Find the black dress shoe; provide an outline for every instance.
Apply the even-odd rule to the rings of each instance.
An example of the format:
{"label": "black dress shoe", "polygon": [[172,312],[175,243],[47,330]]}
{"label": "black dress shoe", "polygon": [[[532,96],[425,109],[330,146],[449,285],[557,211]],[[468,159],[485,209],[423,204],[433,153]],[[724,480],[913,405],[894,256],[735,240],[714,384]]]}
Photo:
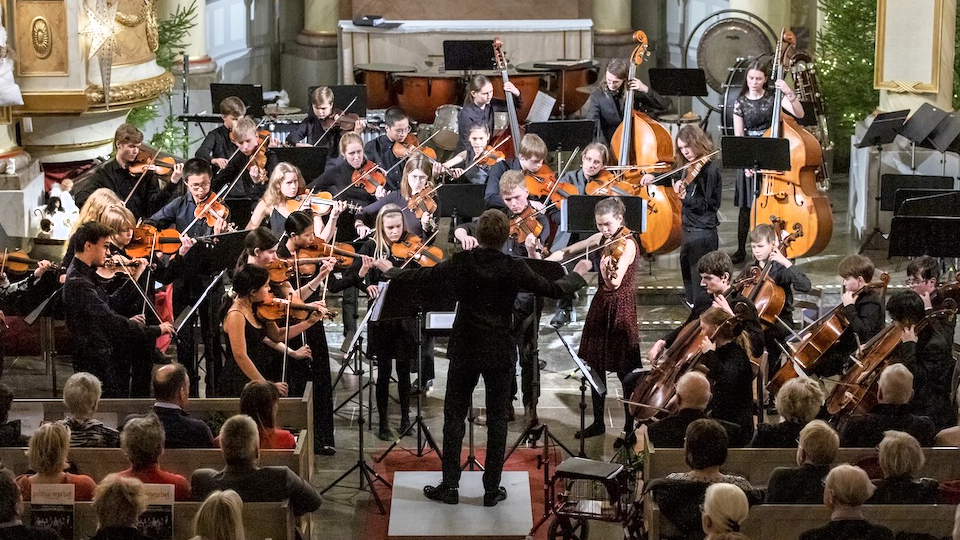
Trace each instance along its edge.
{"label": "black dress shoe", "polygon": [[[442,483],[436,486],[425,486],[423,489],[424,495],[429,499],[447,504],[459,504],[459,498],[458,489]],[[486,503],[486,494],[484,500]]]}
{"label": "black dress shoe", "polygon": [[332,456],[336,454],[336,449],[332,446],[327,445],[323,445],[316,448],[315,454],[325,456]]}
{"label": "black dress shoe", "polygon": [[401,417],[401,420],[399,428],[400,432],[401,433],[405,432],[410,425],[411,424],[409,416],[405,417]]}
{"label": "black dress shoe", "polygon": [[552,327],[556,329],[562,328],[564,326],[570,321],[570,312],[566,309],[561,308],[557,309],[549,324]]}
{"label": "black dress shoe", "polygon": [[746,258],[745,252],[738,251],[731,255],[731,262],[734,264],[740,264],[744,262]]}
{"label": "black dress shoe", "polygon": [[497,490],[493,491],[485,491],[483,498],[483,506],[488,507],[496,506],[498,502],[507,499],[507,493],[504,487],[500,486]]}
{"label": "black dress shoe", "polygon": [[395,441],[396,437],[392,430],[387,426],[381,426],[377,433],[377,438],[383,441],[388,442]]}
{"label": "black dress shoe", "polygon": [[595,422],[586,428],[582,431],[578,431],[575,435],[575,438],[579,439],[584,438],[589,438],[605,434],[605,425],[601,423],[597,423]]}

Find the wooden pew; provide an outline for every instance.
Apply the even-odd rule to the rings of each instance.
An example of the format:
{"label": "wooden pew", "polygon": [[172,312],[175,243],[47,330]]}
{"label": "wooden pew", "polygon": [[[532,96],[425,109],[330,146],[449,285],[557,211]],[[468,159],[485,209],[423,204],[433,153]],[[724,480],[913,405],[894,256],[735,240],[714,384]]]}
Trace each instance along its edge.
{"label": "wooden pew", "polygon": [[[92,477],[98,483],[108,474],[127,469],[130,465],[122,450],[115,448],[71,448],[67,459],[76,465],[79,472]],[[225,466],[220,449],[166,449],[160,459],[160,469],[182,475],[189,480],[194,470],[205,467],[219,470]],[[261,450],[259,465],[264,466],[284,465],[288,467],[307,481],[311,481],[313,470],[313,453],[306,448],[313,439],[302,431],[297,439],[297,447],[293,450]],[[29,466],[25,448],[0,448],[0,462],[16,474],[21,474],[27,471]]]}
{"label": "wooden pew", "polygon": [[[289,512],[287,502],[243,503],[243,518],[246,536],[246,540],[295,540],[297,519]],[[174,540],[187,540],[193,537],[193,520],[201,505],[199,502],[176,502],[174,506]],[[74,538],[79,539],[91,537],[97,531],[97,519],[91,502],[77,502],[74,511]],[[306,538],[310,538],[310,515],[301,519],[301,530]],[[30,524],[30,503],[24,503],[23,522]]]}
{"label": "wooden pew", "polygon": [[[781,466],[796,467],[796,449],[781,449],[747,448],[745,449],[730,449],[725,464],[721,468],[722,472],[745,477],[754,487],[765,487],[773,469]],[[960,450],[951,447],[923,448],[927,460],[919,475],[942,481],[960,479]],[[688,470],[682,449],[652,449],[644,463],[643,478],[647,481],[664,477],[673,472],[684,472]],[[867,455],[876,455],[876,449],[856,448],[841,448],[836,463],[855,463],[858,459]]]}
{"label": "wooden pew", "polygon": [[[750,538],[761,539],[796,540],[802,532],[826,525],[830,518],[830,513],[823,505],[759,505],[751,508],[749,516],[740,531]],[[942,505],[867,505],[863,507],[865,518],[869,521],[887,526],[895,532],[927,533],[939,538],[952,536],[956,506]],[[650,539],[668,538],[676,534],[671,524],[663,520],[659,507],[648,492],[644,501],[644,520]]]}

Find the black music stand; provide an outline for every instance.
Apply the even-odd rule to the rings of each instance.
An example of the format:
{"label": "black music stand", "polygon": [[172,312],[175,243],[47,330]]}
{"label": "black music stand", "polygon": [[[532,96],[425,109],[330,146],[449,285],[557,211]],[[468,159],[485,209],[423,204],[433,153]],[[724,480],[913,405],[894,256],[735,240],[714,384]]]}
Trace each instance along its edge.
{"label": "black music stand", "polygon": [[[372,316],[371,321],[380,321],[415,318],[417,323],[418,363],[418,380],[423,381],[422,366],[423,350],[425,339],[425,312],[454,311],[456,304],[455,299],[450,295],[437,294],[436,290],[429,286],[400,283],[393,281],[387,283],[380,293],[381,301]],[[422,399],[425,393],[421,391],[416,394],[416,417],[405,430],[398,435],[397,439],[375,462],[381,462],[393,449],[399,445],[400,441],[416,427],[417,431],[417,445],[416,456],[421,457],[425,454],[424,449],[427,444],[442,459],[441,452],[423,419],[422,412]],[[378,372],[378,378],[384,375]]]}
{"label": "black music stand", "polygon": [[894,216],[891,225],[890,242],[888,257],[902,256],[911,257],[924,255],[943,258],[955,258],[960,257],[960,217],[937,216],[933,217],[909,216]]}
{"label": "black music stand", "polygon": [[697,68],[651,68],[648,72],[650,87],[663,96],[675,97],[678,129],[682,114],[680,110],[680,97],[700,97],[707,96],[708,92],[704,70]]}
{"label": "black music stand", "polygon": [[952,177],[938,176],[916,175],[882,174],[880,184],[879,211],[895,211],[900,207],[896,202],[897,196],[901,191],[919,189],[952,190],[955,182]]}
{"label": "black music stand", "polygon": [[[585,420],[586,402],[586,391],[588,383],[598,395],[606,395],[605,374],[601,373],[597,373],[582,360],[560,333],[559,329],[555,328],[558,337],[570,356],[574,361],[580,374],[580,388],[581,398],[579,407],[580,409],[580,428],[581,434],[586,428]],[[585,451],[585,443],[586,437],[581,437],[578,457],[587,457]]]}
{"label": "black music stand", "polygon": [[927,197],[941,195],[945,195],[956,192],[959,190],[949,189],[906,188],[901,188],[896,190],[894,206],[894,215],[911,215],[912,208],[912,204],[908,204],[906,208],[903,206],[905,202]]}
{"label": "black music stand", "polygon": [[931,148],[941,153],[941,174],[945,176],[946,162],[946,153],[960,136],[960,115],[954,112],[949,114],[939,123],[931,134],[927,138],[925,142],[922,146]]}
{"label": "black music stand", "polygon": [[924,103],[911,117],[904,122],[899,133],[911,142],[911,170],[916,172],[915,151],[917,146],[932,148],[928,139],[942,122],[947,119],[948,113],[931,105],[930,103]]}
{"label": "black music stand", "polygon": [[[594,209],[597,203],[606,197],[573,195],[568,197],[560,209],[561,215],[560,229],[571,232],[584,233],[596,233],[595,213]],[[641,232],[645,229],[646,201],[639,197],[631,196],[618,196],[625,206],[624,219],[624,225],[633,231]]]}
{"label": "black music stand", "polygon": [[486,208],[484,198],[485,184],[441,184],[438,188],[436,197],[438,206],[438,217],[450,217],[452,221],[450,228],[451,239],[456,227],[481,215]]}
{"label": "black music stand", "polygon": [[263,108],[264,104],[262,88],[262,85],[245,84],[211,83],[210,88],[212,104],[215,109],[219,111],[219,105],[222,100],[228,97],[238,97],[246,105],[246,116],[261,118],[263,115]]}
{"label": "black music stand", "polygon": [[[367,94],[366,85],[333,85],[327,87],[334,93],[334,99],[333,108],[343,110],[349,105],[351,107],[343,112],[356,114],[362,118],[366,117],[367,111]],[[309,86],[307,94],[305,111],[310,111],[312,104],[310,98],[313,92],[319,86]]]}
{"label": "black music stand", "polygon": [[491,70],[495,69],[493,40],[444,40],[443,45],[444,69],[448,71],[472,71]]}
{"label": "black music stand", "polygon": [[[856,144],[856,148],[864,148],[875,147],[877,151],[877,185],[881,185],[882,156],[883,146],[892,143],[900,132],[905,126],[904,122],[910,110],[901,110],[877,115],[860,142]],[[877,209],[875,215],[875,228],[865,240],[859,251],[860,254],[869,249],[883,249],[885,240],[879,226],[880,198],[878,195],[877,200]],[[875,246],[874,242],[879,242],[882,246]]]}
{"label": "black music stand", "polygon": [[558,174],[563,167],[562,153],[578,148],[582,149],[593,141],[597,123],[591,120],[555,120],[544,122],[531,122],[526,127],[526,133],[535,134],[541,137],[549,150],[555,150],[557,154],[557,162],[555,170]]}
{"label": "black music stand", "polygon": [[[506,454],[504,461],[508,460],[514,451],[523,443],[528,443],[531,448],[535,448],[538,440],[542,437],[544,441],[545,455],[547,451],[546,447],[552,443],[565,451],[570,457],[575,456],[564,444],[551,433],[547,424],[540,421],[540,423],[530,423],[521,434]],[[558,262],[534,259],[524,259],[530,268],[536,273],[548,280],[555,281],[564,277],[567,273],[563,266]],[[540,390],[540,366],[534,361],[533,370],[532,409],[536,414]]]}
{"label": "black music stand", "polygon": [[277,147],[272,149],[277,157],[279,162],[288,162],[298,167],[306,183],[309,184],[320,176],[323,172],[326,166],[327,158],[327,148],[318,146],[312,146],[310,147]]}
{"label": "black music stand", "polygon": [[723,159],[723,167],[729,169],[750,169],[754,171],[754,179],[758,177],[761,170],[785,171],[790,169],[790,161],[789,140],[782,138],[746,137],[723,136],[721,140],[721,144]]}

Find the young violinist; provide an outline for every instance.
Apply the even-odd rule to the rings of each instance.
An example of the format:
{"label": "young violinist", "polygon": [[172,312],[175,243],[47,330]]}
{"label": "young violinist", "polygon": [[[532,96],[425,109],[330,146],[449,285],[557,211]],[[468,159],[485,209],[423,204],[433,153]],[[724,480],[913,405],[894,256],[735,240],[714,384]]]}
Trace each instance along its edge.
{"label": "young violinist", "polygon": [[99,188],[107,188],[113,191],[133,213],[136,218],[140,219],[150,215],[165,204],[173,195],[182,176],[183,163],[175,165],[169,179],[162,188],[156,174],[149,169],[139,175],[130,172],[130,167],[135,164],[140,156],[143,133],[133,125],[124,123],[116,129],[114,140],[115,156],[79,185],[74,196],[77,205],[82,207],[90,195]]}
{"label": "young violinist", "polygon": [[[638,335],[635,284],[639,247],[631,232],[623,226],[625,208],[620,198],[610,197],[597,202],[594,212],[598,232],[587,239],[552,253],[547,260],[561,261],[589,250],[594,250],[588,255],[599,273],[600,283],[586,316],[578,354],[593,369],[599,373],[614,372],[620,380],[624,396],[630,396],[639,375],[635,372],[640,366],[640,348]],[[594,422],[583,431],[576,434],[577,438],[598,436],[605,433],[604,409],[605,395],[592,390]],[[625,405],[624,435],[633,433],[633,417]]]}
{"label": "young violinist", "polygon": [[[680,254],[680,262],[686,302],[692,305],[698,296],[706,294],[703,288],[698,285],[700,280],[697,264],[701,256],[719,248],[718,225],[718,213],[721,202],[722,185],[719,167],[712,161],[707,161],[697,170],[698,165],[693,165],[675,178],[667,177],[681,201],[681,221],[683,229],[683,239]],[[680,167],[705,157],[713,151],[713,146],[707,134],[698,125],[690,124],[680,129],[676,141],[676,162]],[[653,175],[646,174],[640,182],[648,185],[653,179]]]}
{"label": "young violinist", "polygon": [[701,331],[705,337],[701,345],[702,365],[708,369],[708,376],[712,383],[712,399],[708,410],[712,418],[740,425],[739,438],[730,442],[736,446],[745,446],[753,437],[754,430],[753,415],[753,365],[747,352],[750,337],[742,322],[738,320],[727,310],[717,307],[711,307],[700,316]]}
{"label": "young violinist", "polygon": [[[294,200],[305,192],[305,182],[299,168],[287,162],[281,162],[274,168],[263,196],[254,208],[251,218],[245,228],[251,230],[262,224],[264,220],[268,220],[269,227],[278,237],[283,236],[285,221],[292,211],[287,208],[289,201]],[[324,224],[322,217],[319,213],[314,216],[316,230],[322,231],[319,236],[326,241],[332,238],[336,229],[336,222],[345,205],[343,202],[335,202],[330,207],[329,220]]]}
{"label": "young violinist", "polygon": [[121,315],[110,305],[108,293],[101,285],[95,271],[106,263],[108,239],[116,232],[101,223],[90,221],[80,226],[74,236],[76,251],[68,269],[63,291],[66,326],[76,345],[74,356],[74,370],[92,372],[103,382],[103,394],[107,397],[125,397],[129,394],[125,384],[129,384],[129,358],[121,344],[133,341],[144,342],[155,340],[161,335],[171,335],[175,333],[174,326],[168,322],[162,322],[157,325],[146,325],[140,316],[128,317]]}
{"label": "young violinist", "polygon": [[[415,360],[418,348],[416,323],[414,319],[403,319],[369,323],[368,353],[376,359],[377,367],[376,397],[379,425],[377,436],[380,440],[391,441],[396,439],[395,433],[391,430],[388,419],[389,387],[392,371],[392,362],[396,360],[398,388],[401,413],[400,432],[405,431],[410,424],[411,362]],[[379,210],[372,237],[358,249],[358,254],[380,259],[387,259],[392,266],[400,268],[406,261],[393,256],[393,246],[409,236],[401,208],[390,203]],[[383,281],[383,269],[379,266],[369,272],[366,277],[368,295],[372,301],[378,296],[378,282]],[[411,261],[407,266],[418,267],[416,261]]]}
{"label": "young violinist", "polygon": [[[334,93],[329,87],[321,86],[314,89],[310,94],[310,109],[305,119],[294,127],[285,140],[288,146],[313,146],[326,148],[328,161],[339,156],[339,141],[344,132],[336,119],[344,112],[334,109]],[[356,122],[353,132],[358,133],[363,130],[364,122]]]}
{"label": "young violinist", "polygon": [[904,330],[896,353],[899,359],[914,375],[914,394],[910,402],[914,414],[930,417],[938,431],[957,423],[957,413],[951,400],[952,378],[955,362],[952,355],[953,333],[956,320],[955,315],[939,318],[932,317],[921,330],[916,329],[917,324],[931,313],[924,304],[924,299],[914,290],[905,290],[892,295],[886,303],[886,309],[893,321]]}
{"label": "young violinist", "polygon": [[[227,358],[218,382],[218,391],[221,396],[239,397],[243,387],[248,381],[280,380],[282,367],[271,361],[274,357],[264,341],[264,336],[277,343],[282,343],[299,335],[306,329],[322,320],[327,311],[321,302],[312,305],[316,310],[311,312],[306,320],[282,329],[274,323],[265,321],[257,313],[258,306],[275,299],[270,292],[269,273],[265,268],[253,265],[246,265],[234,276],[233,283],[234,298],[223,319],[223,330],[227,337],[226,348]],[[288,395],[288,384],[284,382],[273,382],[282,396]]]}
{"label": "young violinist", "polygon": [[[775,93],[767,91],[768,67],[766,62],[755,61],[748,65],[740,96],[735,100],[733,114],[734,134],[739,137],[747,136],[760,137],[771,126],[774,109]],[[746,257],[745,247],[749,229],[751,208],[759,190],[758,179],[753,178],[752,170],[739,171],[735,189],[734,202],[739,209],[737,250],[731,257],[735,264],[742,263]],[[785,111],[797,118],[804,117],[804,110],[797,96],[782,79],[777,79],[774,84],[784,95],[779,105]]]}
{"label": "young violinist", "polygon": [[509,170],[519,171],[524,174],[538,174],[544,166],[544,161],[548,152],[547,146],[537,134],[525,134],[521,140],[518,157],[514,159],[501,161],[492,166],[488,175],[484,197],[487,207],[502,209],[506,207],[500,193],[500,178]]}
{"label": "young violinist", "polygon": [[[505,171],[500,180],[499,196],[506,206],[505,211],[508,218],[520,218],[529,213],[519,227],[511,225],[510,236],[502,246],[502,252],[515,257],[540,258],[540,252],[549,235],[549,219],[542,212],[534,214],[523,175],[519,170]],[[520,391],[528,425],[538,424],[538,416],[535,405],[534,386],[535,371],[540,365],[538,343],[538,331],[543,303],[542,299],[527,291],[521,291],[514,302],[513,335],[520,353],[521,379]],[[456,229],[454,235],[466,251],[479,246],[475,233],[477,222],[463,224]],[[511,393],[515,399],[517,391],[515,375]],[[513,407],[509,411],[510,421],[514,418]],[[538,224],[540,229],[539,235],[533,234]],[[520,232],[525,234],[524,240],[519,240]]]}
{"label": "young violinist", "polygon": [[272,149],[267,147],[268,142],[258,134],[257,125],[250,117],[242,117],[235,125],[232,134],[233,142],[239,150],[233,156],[229,163],[217,173],[213,179],[213,191],[218,194],[224,186],[233,185],[223,196],[224,201],[230,209],[234,221],[240,225],[249,222],[254,206],[264,193],[269,176],[278,163],[278,159]]}
{"label": "young violinist", "polygon": [[[394,204],[401,208],[404,220],[404,228],[425,241],[438,228],[432,213],[419,208],[420,215],[418,218],[416,211],[409,208],[411,201],[419,195],[423,195],[434,189],[431,161],[420,153],[408,158],[403,168],[400,190],[391,191],[377,201],[367,206],[356,217],[355,226],[358,236],[365,237],[372,231],[367,225],[378,214],[379,210],[388,204]],[[435,201],[436,194],[432,193],[431,199]]]}
{"label": "young violinist", "polygon": [[224,124],[208,132],[194,156],[207,160],[218,171],[226,167],[229,160],[236,150],[236,146],[232,141],[230,135],[237,122],[246,115],[246,107],[240,97],[230,96],[223,99],[219,105],[219,112]]}
{"label": "young violinist", "polygon": [[842,291],[841,300],[843,305],[841,311],[849,326],[844,330],[837,342],[825,352],[822,359],[814,371],[818,376],[829,376],[842,373],[850,363],[849,356],[884,328],[884,305],[881,296],[872,288],[865,287],[874,278],[875,268],[873,263],[868,257],[861,255],[849,255],[839,262],[838,272],[841,279]]}
{"label": "young violinist", "polygon": [[597,123],[597,133],[596,140],[608,146],[617,128],[623,120],[624,112],[624,86],[635,91],[634,108],[642,112],[652,115],[665,111],[670,103],[654,90],[636,78],[626,81],[628,74],[628,64],[622,59],[616,58],[609,61],[605,70],[604,81],[591,93],[586,118]]}
{"label": "young violinist", "polygon": [[393,106],[385,110],[384,117],[385,133],[368,142],[364,146],[364,152],[369,159],[378,165],[385,171],[389,171],[386,175],[387,182],[385,187],[387,191],[399,189],[401,178],[401,168],[395,165],[402,159],[393,152],[395,143],[402,142],[411,132],[411,127],[409,117],[401,108]]}
{"label": "young violinist", "polygon": [[785,346],[785,341],[795,326],[793,319],[793,292],[805,293],[810,291],[812,286],[810,280],[803,271],[782,253],[778,249],[779,240],[772,225],[761,223],[750,232],[750,239],[752,254],[755,260],[746,268],[758,267],[762,272],[768,264],[770,268],[768,276],[784,292],[784,303],[781,311],[777,314],[778,322],[764,330],[767,354],[767,380],[771,380],[780,368],[781,363],[780,359]]}
{"label": "young violinist", "polygon": [[[483,74],[478,74],[471,77],[467,84],[467,97],[458,115],[458,129],[459,137],[456,151],[460,152],[469,149],[473,144],[469,139],[471,126],[482,125],[486,127],[488,135],[494,131],[494,112],[502,112],[507,110],[507,102],[503,99],[493,98],[493,83]],[[512,94],[516,107],[520,108],[521,100],[520,92],[513,83],[508,81],[503,84],[503,90]]]}
{"label": "young violinist", "polygon": [[[454,178],[474,184],[485,185],[490,166],[503,159],[503,153],[488,147],[490,136],[489,128],[484,124],[477,123],[469,126],[467,140],[469,144],[465,149],[457,153],[447,161],[442,164],[444,168],[448,169]],[[483,155],[489,151],[488,157],[470,167],[477,160],[477,156]]]}

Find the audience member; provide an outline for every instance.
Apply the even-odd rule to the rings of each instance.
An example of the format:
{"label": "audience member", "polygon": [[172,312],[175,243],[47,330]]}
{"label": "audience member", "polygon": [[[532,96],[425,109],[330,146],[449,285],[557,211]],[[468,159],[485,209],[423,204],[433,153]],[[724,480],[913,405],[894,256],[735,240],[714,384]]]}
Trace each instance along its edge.
{"label": "audience member", "polygon": [[792,448],[796,446],[798,436],[805,425],[816,417],[822,407],[824,396],[819,382],[809,378],[794,378],[784,384],[775,397],[775,406],[781,418],[780,422],[774,425],[763,423],[759,424],[751,446],[761,448]]}
{"label": "audience member", "polygon": [[72,375],[65,384],[63,391],[63,402],[69,412],[64,420],[59,421],[70,428],[71,438],[70,447],[103,447],[114,448],[119,447],[119,432],[115,429],[108,427],[98,420],[94,418],[101,395],[101,381],[95,376],[86,372],[77,372]]}
{"label": "audience member", "polygon": [[868,414],[852,416],[840,430],[841,446],[871,448],[877,446],[883,438],[884,431],[892,430],[903,431],[915,437],[923,447],[932,446],[936,432],[934,425],[929,418],[911,414],[909,403],[913,394],[913,375],[903,364],[894,364],[885,368],[879,378],[878,404],[872,407]]}
{"label": "audience member", "polygon": [[165,434],[163,427],[156,415],[151,413],[144,417],[131,419],[125,424],[121,437],[121,446],[132,467],[117,474],[121,476],[135,478],[146,484],[169,484],[175,486],[175,500],[184,501],[190,500],[191,492],[189,483],[183,476],[161,470],[159,466],[159,460],[163,453]]}
{"label": "audience member", "polygon": [[12,390],[6,384],[0,383],[0,447],[19,447],[26,446],[29,439],[21,434],[21,422],[19,419],[15,420],[9,420],[9,413],[14,397]]}
{"label": "audience member", "polygon": [[744,477],[720,473],[720,468],[726,460],[728,453],[728,436],[723,427],[716,421],[712,419],[700,419],[691,423],[687,429],[685,439],[685,461],[691,470],[685,473],[672,473],[667,476],[668,479],[688,480],[710,484],[719,483],[730,483],[747,492],[753,491],[753,487]]}
{"label": "audience member", "polygon": [[741,526],[748,516],[749,512],[749,504],[746,496],[742,490],[731,484],[720,483],[711,485],[706,490],[702,510],[702,526],[705,536],[705,540],[714,540],[719,536],[730,532],[739,533]]}
{"label": "audience member", "polygon": [[279,405],[280,394],[275,385],[265,381],[250,381],[243,388],[240,398],[240,413],[249,416],[256,422],[258,429],[261,449],[292,449],[296,447],[296,440],[290,432],[276,427],[276,416]]}
{"label": "audience member", "polygon": [[823,493],[823,503],[831,512],[831,521],[825,526],[804,532],[799,536],[799,540],[894,540],[893,532],[885,526],[872,524],[864,518],[861,507],[872,495],[875,489],[866,472],[858,467],[842,463],[830,471],[826,478]]}
{"label": "audience member", "polygon": [[60,540],[59,534],[51,530],[24,526],[21,519],[23,509],[23,504],[19,488],[12,473],[6,469],[0,469],[0,540]]}
{"label": "audience member", "polygon": [[97,488],[93,505],[98,521],[99,527],[97,533],[89,540],[152,540],[151,538],[140,533],[137,529],[137,522],[139,515],[147,508],[147,500],[142,482],[134,478],[123,477],[116,474],[106,476]]}
{"label": "audience member", "polygon": [[935,504],[940,502],[938,481],[928,478],[915,478],[925,463],[925,456],[917,440],[907,433],[892,430],[887,432],[879,445],[879,461],[884,479],[875,482],[876,490],[867,503],[874,504]]}
{"label": "audience member", "polygon": [[839,447],[839,437],[835,430],[822,420],[812,420],[800,431],[796,459],[798,468],[778,467],[772,471],[768,484],[765,499],[765,504],[817,504],[823,501],[823,481],[830,469],[831,464],[835,461]]}
{"label": "audience member", "polygon": [[31,488],[33,484],[74,484],[75,488],[75,501],[89,501],[93,499],[96,484],[91,477],[83,475],[76,475],[64,472],[67,465],[66,458],[69,450],[70,436],[70,430],[66,425],[58,423],[48,423],[40,426],[30,440],[28,450],[28,459],[30,468],[37,473],[30,475],[22,475],[17,478],[23,500],[27,501],[31,500]]}
{"label": "audience member", "polygon": [[[960,426],[953,426],[942,430],[935,436],[934,446],[943,446],[960,447]],[[958,414],[960,418],[960,387],[956,392],[956,402]]]}
{"label": "audience member", "polygon": [[194,499],[201,500],[214,490],[234,489],[247,502],[265,502],[289,500],[291,511],[298,516],[317,510],[324,501],[315,488],[286,466],[259,467],[258,463],[259,457],[259,436],[256,424],[248,415],[237,415],[228,419],[223,425],[220,432],[221,451],[227,467],[220,471],[205,468],[194,471],[191,481]]}
{"label": "audience member", "polygon": [[201,506],[194,520],[194,540],[232,540],[246,538],[243,524],[243,502],[240,496],[233,490],[220,491],[216,490],[209,495]]}
{"label": "audience member", "polygon": [[189,381],[186,369],[182,364],[175,363],[162,366],[156,370],[153,376],[152,386],[155,399],[153,410],[164,427],[166,448],[211,448],[215,446],[210,428],[201,420],[190,418],[186,410],[189,398]]}
{"label": "audience member", "polygon": [[[677,411],[659,421],[647,427],[648,438],[655,448],[682,448],[687,428],[693,421],[706,417],[706,409],[712,397],[709,380],[700,371],[692,371],[681,376],[677,383]],[[739,426],[731,422],[718,421],[727,431],[729,438],[733,439],[737,438],[739,431]]]}

